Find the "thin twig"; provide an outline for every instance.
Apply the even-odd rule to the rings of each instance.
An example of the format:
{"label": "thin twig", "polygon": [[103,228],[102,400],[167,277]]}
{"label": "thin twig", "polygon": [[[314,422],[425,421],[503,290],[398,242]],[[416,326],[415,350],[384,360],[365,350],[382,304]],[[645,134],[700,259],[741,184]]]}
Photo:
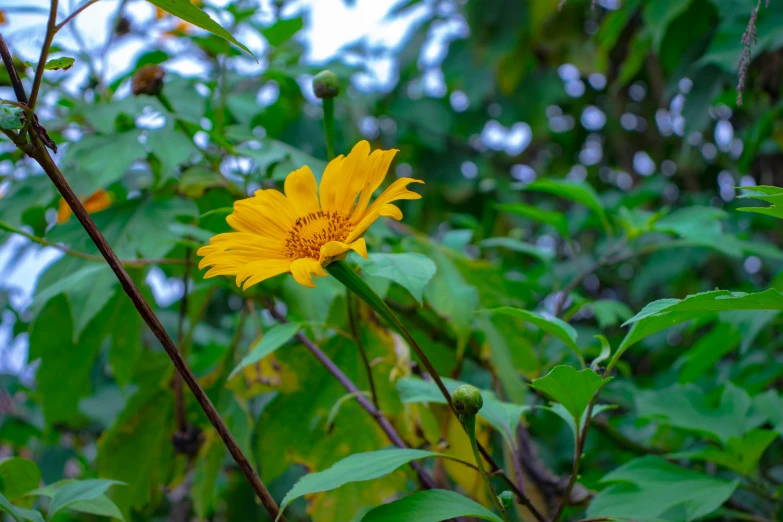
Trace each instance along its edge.
{"label": "thin twig", "polygon": [[558,521],[570,499],[570,496],[577,478],[586,439],[590,423],[589,419],[592,417],[592,411],[600,391],[600,388],[593,396],[586,412],[586,419],[581,431],[575,439],[575,450],[572,469],[564,495],[552,519],[554,522]]}
{"label": "thin twig", "polygon": [[[354,395],[357,401],[373,418],[392,443],[399,448],[405,448],[409,447],[382,412],[377,408],[365,397],[353,381],[312,341],[302,332],[298,332],[295,337],[301,342],[338,381],[348,392]],[[412,461],[411,465],[416,471],[423,486],[428,489],[436,489],[437,485],[434,481],[418,462]],[[271,304],[267,304],[266,308],[274,319],[283,324],[289,321]]]}
{"label": "thin twig", "polygon": [[[105,262],[104,256],[90,254],[74,250],[62,245],[31,234],[21,229],[14,227],[6,222],[0,221],[0,229],[23,236],[34,242],[43,246],[54,248],[70,256],[91,261],[100,262]],[[126,259],[120,260],[121,264],[128,267],[137,268],[153,264],[187,264],[188,260],[169,258],[141,258],[137,259]]]}
{"label": "thin twig", "polygon": [[79,14],[85,9],[91,5],[96,3],[100,0],[88,0],[67,17],[59,24],[56,25],[55,29],[55,33],[59,31],[63,27],[75,17]]}
{"label": "thin twig", "polygon": [[[187,316],[188,308],[188,290],[191,264],[190,263],[191,249],[186,247],[185,254],[185,263],[183,277],[183,295],[180,301],[178,323],[178,336],[179,350],[183,357],[186,357],[186,348],[184,342],[184,327]],[[180,374],[175,374],[173,386],[174,392],[174,402],[177,430],[182,433],[187,432],[187,425],[184,393],[183,390],[183,382]]]}
{"label": "thin twig", "polygon": [[346,294],[346,303],[349,325],[353,340],[360,354],[367,373],[371,394],[372,401],[376,408],[379,408],[378,399],[371,365],[366,351],[359,332],[356,326],[355,315],[355,311],[353,304],[353,295],[349,290]]}
{"label": "thin twig", "polygon": [[28,105],[32,111],[35,107],[41,84],[46,62],[54,36],[57,30],[56,21],[58,5],[58,0],[51,0],[50,10],[44,42],[42,46],[38,64],[36,70]]}
{"label": "thin twig", "polygon": [[5,42],[0,33],[0,55],[11,81],[11,83],[18,101],[26,106],[29,103],[22,83],[19,77],[11,55]]}

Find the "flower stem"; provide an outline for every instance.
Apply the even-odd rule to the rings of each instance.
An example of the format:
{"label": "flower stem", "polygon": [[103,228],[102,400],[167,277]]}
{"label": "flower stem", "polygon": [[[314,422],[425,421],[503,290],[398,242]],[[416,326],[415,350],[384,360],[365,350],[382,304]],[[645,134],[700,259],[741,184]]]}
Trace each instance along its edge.
{"label": "flower stem", "polygon": [[343,261],[334,261],[325,268],[328,273],[334,277],[366,303],[376,312],[395,327],[411,346],[418,357],[425,367],[456,416],[458,415],[453,405],[451,395],[430,361],[409,332],[382,298],[355,272]]}
{"label": "flower stem", "polygon": [[327,157],[330,161],[335,158],[334,145],[334,98],[325,98],[321,101],[323,102],[324,122],[324,131],[327,153]]}
{"label": "flower stem", "polygon": [[464,413],[460,415],[460,420],[465,428],[468,435],[476,463],[480,474],[490,494],[493,504],[499,511],[504,520],[508,522],[508,516],[506,511],[500,502],[490,482],[482,461],[481,455],[480,455],[476,438],[475,427],[476,421],[475,414]]}

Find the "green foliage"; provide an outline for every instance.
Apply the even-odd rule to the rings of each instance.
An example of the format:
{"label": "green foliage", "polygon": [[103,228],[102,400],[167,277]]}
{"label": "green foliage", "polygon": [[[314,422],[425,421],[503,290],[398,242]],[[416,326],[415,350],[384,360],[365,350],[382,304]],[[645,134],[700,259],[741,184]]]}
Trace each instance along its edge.
{"label": "green foliage", "polygon": [[675,520],[685,522],[701,518],[717,509],[729,498],[737,486],[738,481],[728,481],[702,474],[677,466],[657,457],[648,456],[634,460],[604,476],[603,482],[613,483],[594,499],[587,511],[587,515],[591,517],[605,516],[642,518],[665,517],[664,520]]}
{"label": "green foliage", "polygon": [[388,522],[402,520],[410,522],[437,522],[457,517],[468,516],[495,522],[501,522],[500,518],[479,504],[461,495],[450,491],[440,490],[431,490],[421,492],[373,509],[361,518],[362,522]]}
{"label": "green foliage", "polygon": [[[783,447],[782,252],[777,218],[783,218],[781,32],[783,1],[718,0],[590,2],[577,0],[397,2],[378,27],[356,21],[371,0],[327,8],[297,2],[150,0],[142,12],[126,1],[109,10],[91,5],[56,33],[45,67],[32,123],[18,105],[0,103],[0,321],[0,455],[0,517],[20,522],[115,519],[139,522],[187,519],[232,522],[271,520],[187,386],[180,401],[173,365],[89,237],[33,157],[16,146],[45,131],[59,148],[55,162],[183,357],[289,522],[437,521],[455,518],[547,522],[604,519],[675,522],[779,519]],[[353,253],[328,265],[312,290],[283,273],[244,290],[235,286],[238,266],[205,280],[198,249],[232,228],[227,219],[237,201],[269,188],[285,193],[288,173],[307,165],[320,183],[329,157],[323,125],[333,111],[334,153],[343,155],[364,138],[376,149],[399,149],[375,196],[401,177],[421,179],[421,200],[397,201],[403,220],[381,218],[365,233],[369,259]],[[45,36],[46,12],[30,9],[3,32],[28,96]],[[428,367],[434,368],[448,393],[467,383],[479,390],[483,401],[474,425],[491,488],[479,476],[467,427],[456,417]],[[150,64],[163,69],[162,96],[133,95],[134,75]],[[246,234],[237,252],[257,252],[269,227],[232,222]],[[316,67],[324,33],[354,40]],[[79,34],[94,20],[115,32],[107,43]],[[333,98],[324,107],[311,87],[325,76]],[[1,68],[3,97],[14,97],[10,74]],[[516,494],[519,476],[538,518]],[[399,43],[385,44],[388,25],[401,30]],[[60,3],[59,24],[73,6]]]}
{"label": "green foliage", "polygon": [[309,474],[299,480],[283,499],[281,503],[282,510],[297,498],[306,495],[335,489],[351,482],[358,482],[370,480],[385,476],[410,461],[424,458],[442,456],[438,453],[413,449],[404,449],[391,448],[373,452],[354,454],[338,462],[331,467],[321,472]]}
{"label": "green foliage", "polygon": [[578,431],[581,424],[581,420],[597,392],[604,386],[609,379],[603,379],[591,369],[585,369],[578,371],[569,366],[556,366],[547,375],[532,382],[532,386],[560,404],[572,415]]}

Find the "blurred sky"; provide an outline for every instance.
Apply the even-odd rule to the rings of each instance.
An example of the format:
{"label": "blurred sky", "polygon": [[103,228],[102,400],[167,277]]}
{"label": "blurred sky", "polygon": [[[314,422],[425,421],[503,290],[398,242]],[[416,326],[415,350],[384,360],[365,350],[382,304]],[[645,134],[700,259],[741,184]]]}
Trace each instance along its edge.
{"label": "blurred sky", "polygon": [[[303,14],[306,28],[296,36],[306,47],[305,61],[314,64],[325,63],[336,57],[345,46],[359,42],[379,51],[374,57],[358,59],[365,64],[366,72],[356,78],[367,88],[390,88],[396,80],[393,68],[393,51],[404,43],[406,35],[430,14],[430,4],[425,2],[414,8],[405,10],[401,16],[389,16],[392,9],[404,0],[304,0],[288,3],[279,16],[286,18]],[[120,0],[101,0],[80,14],[74,21],[79,39],[67,28],[58,34],[54,43],[67,48],[89,50],[99,68],[106,67],[106,77],[113,79],[132,67],[139,55],[156,47],[170,45],[181,52],[181,42],[162,40],[164,33],[176,24],[174,18],[157,23],[154,30],[141,34],[127,35],[112,45],[110,54],[102,56]],[[20,309],[30,303],[37,278],[44,269],[63,255],[54,248],[36,248],[19,256],[20,250],[29,245],[29,240],[16,235],[0,249],[0,287],[10,291],[15,308]],[[1,0],[0,7],[5,10],[8,21],[0,30],[14,53],[33,63],[37,62],[48,12],[49,0]],[[23,334],[11,343],[12,316],[9,312],[0,325],[0,372],[20,373],[26,364],[27,340]],[[164,305],[178,298],[181,291],[177,283],[165,281],[162,271],[153,269],[148,280],[159,303]],[[147,26],[155,16],[155,7],[142,0],[130,0],[125,7],[125,15],[136,27]],[[187,76],[205,76],[209,73],[198,61],[181,56],[165,64],[166,68]],[[460,28],[442,27],[424,53],[433,61],[442,59],[442,42],[449,34],[460,33]],[[235,36],[258,56],[263,56],[267,44],[256,34],[249,31],[238,31]],[[86,65],[77,63],[69,72],[69,90],[76,91],[82,83],[88,71]],[[261,23],[270,24],[275,20],[275,9],[269,0],[259,0],[260,9],[256,17]],[[250,57],[239,59],[237,66],[245,73],[263,70],[264,61],[257,65]],[[60,21],[81,4],[80,0],[60,0]],[[229,0],[213,0],[205,2],[208,12],[214,17],[216,12],[208,7],[223,7]],[[14,98],[10,89],[0,90],[0,97]],[[231,20],[219,20],[225,27]]]}

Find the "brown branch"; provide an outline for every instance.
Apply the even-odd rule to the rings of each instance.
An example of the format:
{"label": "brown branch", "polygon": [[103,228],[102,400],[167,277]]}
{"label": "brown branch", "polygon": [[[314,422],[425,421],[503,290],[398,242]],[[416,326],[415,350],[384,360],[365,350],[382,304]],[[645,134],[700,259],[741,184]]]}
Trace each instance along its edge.
{"label": "brown branch", "polygon": [[372,367],[358,330],[356,326],[355,314],[357,310],[354,309],[353,302],[353,295],[349,290],[346,294],[346,302],[347,312],[350,330],[355,344],[360,354],[365,367],[368,379],[373,403],[376,408],[379,408],[377,393],[374,380],[372,373]]}
{"label": "brown branch", "polygon": [[[115,274],[124,290],[145,322],[160,342],[176,369],[190,389],[202,409],[269,514],[278,521],[285,522],[285,517],[281,514],[275,501],[241,449],[221,417],[177,349],[174,343],[99,230],[82,203],[73,191],[43,144],[34,133],[31,133],[32,144],[15,142],[21,149],[37,161],[65,200]],[[52,0],[52,7],[47,39],[41,54],[44,60],[51,42],[50,32],[56,17],[57,0]],[[8,51],[4,41],[0,40],[0,47]]]}
{"label": "brown branch", "polygon": [[[296,337],[340,383],[349,393],[354,395],[357,401],[373,418],[390,441],[398,448],[405,448],[409,447],[383,413],[368,400],[355,384],[317,345],[301,332],[297,332]],[[428,489],[436,489],[437,485],[422,466],[418,462],[412,461],[411,465],[416,471],[422,486]],[[272,317],[280,323],[288,323],[287,319],[271,304],[266,304],[266,308]]]}
{"label": "brown branch", "polygon": [[[73,191],[41,142],[33,138],[35,141],[30,152],[49,177],[106,260],[139,313],[158,339],[192,393],[266,509],[273,518],[278,517],[279,513],[278,506],[242,451],[223,420],[189,368],[172,340],[99,230],[81,202]],[[280,516],[279,520],[284,521],[284,517]]]}
{"label": "brown branch", "polygon": [[30,97],[28,105],[32,111],[35,107],[45,68],[45,65],[54,36],[57,30],[56,21],[59,0],[51,0],[51,4],[45,37],[42,47],[33,83]]}
{"label": "brown branch", "polygon": [[0,33],[0,55],[10,78],[11,83],[18,101],[26,106],[28,104],[28,100],[24,88],[12,59],[12,57],[4,40]]}

